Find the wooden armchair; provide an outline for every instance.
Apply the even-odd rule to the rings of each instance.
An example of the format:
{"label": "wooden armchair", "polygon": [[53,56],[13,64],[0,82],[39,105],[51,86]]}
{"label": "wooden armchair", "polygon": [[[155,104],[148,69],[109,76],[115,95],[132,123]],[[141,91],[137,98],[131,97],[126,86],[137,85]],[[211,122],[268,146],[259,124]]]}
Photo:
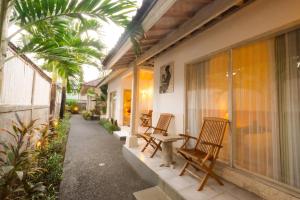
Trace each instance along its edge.
{"label": "wooden armchair", "polygon": [[[186,160],[186,162],[181,171],[180,176],[184,174],[185,171],[194,176],[200,180],[201,178],[195,173],[189,170],[188,167],[191,165],[194,169],[204,171],[205,175],[200,184],[198,191],[202,190],[207,181],[209,176],[213,178],[221,185],[223,184],[218,176],[213,172],[213,168],[218,157],[219,152],[222,147],[222,143],[224,136],[227,124],[229,121],[225,119],[219,118],[205,118],[198,138],[182,134],[186,139],[183,145],[177,152],[182,155]],[[187,148],[186,145],[190,140],[194,140],[197,142],[193,148]]]}
{"label": "wooden armchair", "polygon": [[141,126],[144,127],[148,127],[152,125],[152,112],[154,111],[150,110],[149,111],[148,113],[142,113],[142,114],[140,118],[141,122]]}
{"label": "wooden armchair", "polygon": [[[153,134],[158,134],[167,135],[167,131],[171,120],[173,116],[172,114],[164,113],[160,115],[157,125],[155,126],[157,127],[148,126],[147,130],[143,133],[139,134],[137,134],[137,136],[143,138],[146,142],[146,144],[141,151],[144,152],[146,148],[150,145],[152,148],[153,146],[154,151],[151,156],[151,158],[156,154],[157,150],[161,150],[161,141],[154,141],[156,140],[152,137],[150,136]],[[152,132],[149,131],[153,130],[152,131]]]}

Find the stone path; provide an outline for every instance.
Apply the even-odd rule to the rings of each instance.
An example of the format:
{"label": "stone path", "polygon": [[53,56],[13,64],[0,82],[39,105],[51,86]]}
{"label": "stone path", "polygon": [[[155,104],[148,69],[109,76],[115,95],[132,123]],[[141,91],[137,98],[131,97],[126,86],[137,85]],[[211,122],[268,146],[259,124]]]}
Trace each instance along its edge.
{"label": "stone path", "polygon": [[64,166],[64,172],[60,190],[60,199],[64,200],[129,200],[134,199],[132,193],[152,186],[150,185],[139,177],[122,156],[122,142],[117,140],[113,135],[109,134],[95,121],[86,121],[79,115],[74,115],[71,119],[71,129],[69,135]]}

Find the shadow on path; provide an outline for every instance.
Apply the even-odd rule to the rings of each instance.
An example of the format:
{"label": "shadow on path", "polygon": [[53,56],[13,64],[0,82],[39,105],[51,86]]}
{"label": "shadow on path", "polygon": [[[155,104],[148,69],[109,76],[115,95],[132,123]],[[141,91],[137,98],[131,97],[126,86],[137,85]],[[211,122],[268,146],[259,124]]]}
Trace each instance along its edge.
{"label": "shadow on path", "polygon": [[60,189],[60,200],[67,200],[129,200],[134,199],[132,193],[152,186],[141,179],[125,160],[122,155],[122,147],[123,143],[115,138],[113,135],[109,134],[95,121],[86,121],[79,115],[74,115],[71,119],[71,127],[68,140],[64,165],[64,169],[63,180]]}

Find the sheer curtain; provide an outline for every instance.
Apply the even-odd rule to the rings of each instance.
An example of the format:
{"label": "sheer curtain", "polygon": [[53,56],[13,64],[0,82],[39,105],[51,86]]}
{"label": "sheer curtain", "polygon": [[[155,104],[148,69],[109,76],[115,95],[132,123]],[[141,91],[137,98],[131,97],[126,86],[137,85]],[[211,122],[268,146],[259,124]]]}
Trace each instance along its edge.
{"label": "sheer curtain", "polygon": [[[271,39],[253,43],[232,50],[232,74],[233,80],[232,91],[233,115],[236,120],[233,126],[235,133],[233,144],[235,149],[233,161],[235,167],[271,178],[300,189],[300,29]],[[187,66],[186,73],[186,108],[187,114],[186,125],[189,135],[198,136],[204,116],[228,117],[228,65],[229,57],[227,53],[223,53],[204,61]],[[221,160],[228,161],[229,157],[228,150],[228,131],[223,143],[224,147],[220,155]]]}
{"label": "sheer curtain", "polygon": [[[186,73],[187,93],[186,91],[187,109],[187,118],[186,122],[187,130],[189,134],[194,136],[198,136],[203,121],[203,117],[217,117],[228,118],[228,81],[227,77],[228,65],[229,58],[227,53],[222,53],[208,60],[198,63],[187,66]],[[224,139],[223,146],[224,146],[219,155],[219,159],[227,161],[228,159],[228,130]]]}
{"label": "sheer curtain", "polygon": [[276,90],[275,73],[274,69],[273,40],[268,40],[254,43],[240,48],[233,49],[232,53],[233,71],[233,91],[234,113],[236,120],[235,135],[236,133],[235,150],[236,148],[234,161],[236,166],[266,176],[277,179],[279,171],[278,160],[278,132],[277,109]]}
{"label": "sheer curtain", "polygon": [[280,36],[275,39],[276,62],[278,87],[278,101],[280,136],[280,143],[279,141],[280,151],[281,181],[296,187],[300,188],[300,144],[299,146],[300,138],[300,30],[296,30],[285,35]]}

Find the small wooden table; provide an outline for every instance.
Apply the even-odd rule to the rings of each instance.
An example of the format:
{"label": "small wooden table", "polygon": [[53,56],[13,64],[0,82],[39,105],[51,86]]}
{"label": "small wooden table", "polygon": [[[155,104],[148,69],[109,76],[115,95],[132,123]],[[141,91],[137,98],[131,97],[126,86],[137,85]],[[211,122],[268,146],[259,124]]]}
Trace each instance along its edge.
{"label": "small wooden table", "polygon": [[153,134],[152,136],[153,138],[162,142],[162,159],[163,163],[159,166],[164,167],[171,167],[169,166],[175,164],[175,162],[173,160],[173,152],[172,143],[177,141],[180,140],[184,139],[184,137],[177,135],[172,135],[164,136],[160,134]]}

